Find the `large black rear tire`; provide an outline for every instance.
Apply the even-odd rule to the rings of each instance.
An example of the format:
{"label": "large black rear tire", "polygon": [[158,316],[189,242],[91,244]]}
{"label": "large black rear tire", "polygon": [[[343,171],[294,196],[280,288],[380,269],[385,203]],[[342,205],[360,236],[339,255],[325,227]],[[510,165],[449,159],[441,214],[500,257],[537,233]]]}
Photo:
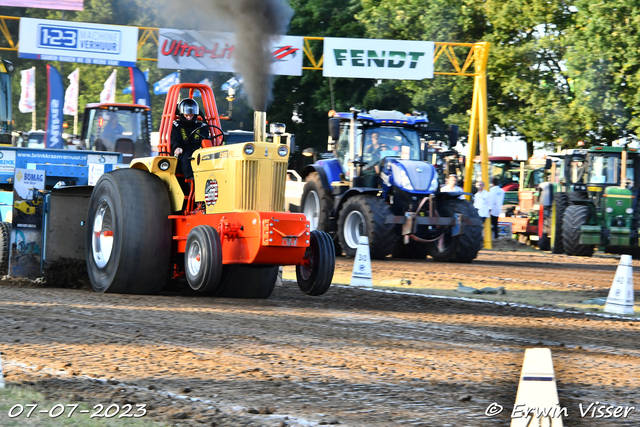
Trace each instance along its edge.
{"label": "large black rear tire", "polygon": [[169,264],[172,239],[171,223],[168,217],[171,213],[168,194],[162,179],[145,171],[134,169],[121,169],[103,175],[99,180],[93,192],[89,203],[85,250],[87,267],[91,284],[96,292],[151,294],[158,292],[164,284]]}
{"label": "large black rear tire", "polygon": [[305,179],[305,184],[301,201],[301,211],[310,223],[310,230],[320,230],[328,233],[330,230],[330,224],[329,219],[330,213],[333,207],[333,195],[323,187],[320,176],[317,172],[311,172]]}
{"label": "large black rear tire", "polygon": [[569,255],[583,256],[592,257],[595,247],[594,245],[584,245],[579,243],[580,235],[580,227],[586,224],[589,218],[590,210],[589,206],[581,205],[573,205],[566,208],[563,220],[563,241],[565,253]]}
{"label": "large black rear tire", "polygon": [[10,246],[11,222],[0,222],[0,276],[8,275],[8,266],[10,250]]}
{"label": "large black rear tire", "polygon": [[296,266],[296,276],[298,285],[301,291],[311,296],[317,296],[322,295],[327,292],[331,284],[335,268],[335,254],[333,242],[328,234],[317,230],[313,230],[310,235],[310,244],[301,263]]}
{"label": "large black rear tire", "polygon": [[223,266],[218,289],[215,295],[220,297],[265,299],[269,297],[273,291],[277,280],[279,266],[261,266],[232,264]]}
{"label": "large black rear tire", "polygon": [[359,236],[367,236],[369,241],[370,258],[375,259],[383,259],[392,252],[397,238],[392,224],[385,224],[386,217],[393,214],[390,208],[381,198],[365,195],[357,195],[347,200],[341,208],[338,221],[338,235],[341,246],[347,257],[354,257],[357,250]]}
{"label": "large black rear tire", "polygon": [[[451,262],[468,263],[475,259],[482,246],[483,240],[482,233],[483,225],[465,225],[463,229],[463,233],[456,236],[451,236],[452,228],[447,228],[444,233],[442,238],[444,241],[441,246],[437,240],[428,244],[429,254],[435,261],[442,262]],[[477,211],[469,201],[457,199],[445,199],[440,201],[437,207],[438,214],[442,217],[454,217],[455,213],[471,218],[480,218]]]}
{"label": "large black rear tire", "polygon": [[186,244],[184,267],[186,277],[190,287],[194,290],[201,292],[209,292],[214,290],[218,285],[222,269],[222,250],[221,241],[218,233],[213,227],[206,225],[201,225],[193,228],[189,233]]}
{"label": "large black rear tire", "polygon": [[555,218],[555,234],[554,243],[551,249],[553,254],[560,254],[564,253],[563,232],[563,227],[564,215],[567,208],[568,202],[568,195],[563,192],[557,192],[554,197],[555,211],[556,209]]}

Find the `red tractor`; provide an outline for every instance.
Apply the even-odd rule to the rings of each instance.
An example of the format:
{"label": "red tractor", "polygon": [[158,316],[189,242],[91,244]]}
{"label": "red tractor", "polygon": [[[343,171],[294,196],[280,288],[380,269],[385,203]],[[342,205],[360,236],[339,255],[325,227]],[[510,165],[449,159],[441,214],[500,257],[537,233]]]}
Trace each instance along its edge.
{"label": "red tractor", "polygon": [[[192,289],[214,295],[247,298],[267,298],[273,291],[277,278],[279,265],[296,265],[297,284],[307,295],[322,295],[328,290],[334,273],[335,261],[334,246],[328,234],[311,230],[304,214],[284,212],[284,194],[289,151],[286,144],[281,144],[277,135],[271,143],[265,142],[266,124],[264,113],[256,113],[255,141],[225,146],[213,92],[209,86],[198,84],[180,84],[172,87],[167,96],[160,128],[159,156],[132,160],[130,169],[117,170],[103,175],[97,183],[90,199],[86,240],[86,258],[92,287],[99,292],[136,293],[145,294],[158,292],[164,285],[167,278],[185,278]],[[187,91],[190,98],[197,89],[202,95],[204,126],[210,128],[211,139],[203,139],[202,148],[195,151],[191,160],[194,173],[194,180],[185,180],[176,174],[177,158],[170,153],[170,135],[181,90]]]}

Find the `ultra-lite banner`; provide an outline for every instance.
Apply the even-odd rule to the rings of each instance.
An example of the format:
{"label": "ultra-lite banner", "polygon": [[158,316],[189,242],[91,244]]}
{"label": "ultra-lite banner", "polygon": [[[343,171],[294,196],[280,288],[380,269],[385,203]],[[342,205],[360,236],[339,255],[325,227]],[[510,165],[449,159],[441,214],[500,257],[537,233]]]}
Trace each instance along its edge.
{"label": "ultra-lite banner", "polygon": [[328,77],[370,78],[383,79],[421,80],[427,78],[433,78],[434,42],[424,41],[410,41],[371,39],[341,38],[324,38],[324,53],[323,76]]}
{"label": "ultra-lite banner", "polygon": [[[235,72],[233,65],[234,60],[235,44],[233,33],[223,32],[208,32],[188,30],[168,29],[160,28],[159,33],[158,68],[189,70],[202,70],[224,72]],[[276,75],[291,75],[298,76],[302,75],[303,45],[303,37],[289,36],[283,36],[274,43],[272,48],[273,58],[273,64],[272,73]]]}
{"label": "ultra-lite banner", "polygon": [[137,55],[138,28],[87,23],[25,18],[20,18],[19,41],[19,57],[23,58],[116,66],[135,66]]}

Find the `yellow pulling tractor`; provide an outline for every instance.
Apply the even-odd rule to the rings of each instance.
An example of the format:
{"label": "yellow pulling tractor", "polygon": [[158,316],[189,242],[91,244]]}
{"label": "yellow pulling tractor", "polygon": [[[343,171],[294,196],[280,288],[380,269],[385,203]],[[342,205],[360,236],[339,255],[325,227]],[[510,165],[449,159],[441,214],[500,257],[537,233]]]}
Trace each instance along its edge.
{"label": "yellow pulling tractor", "polygon": [[[266,122],[264,113],[256,112],[256,141],[225,146],[213,93],[210,87],[200,84],[180,84],[172,87],[168,93],[160,126],[159,156],[132,160],[130,169],[121,169],[103,175],[96,184],[89,203],[85,251],[90,281],[95,291],[146,294],[158,292],[164,285],[167,278],[185,277],[191,289],[213,295],[244,298],[267,298],[273,292],[280,265],[296,265],[297,284],[304,293],[315,296],[324,294],[331,284],[335,265],[334,247],[329,235],[321,231],[311,231],[304,214],[284,212],[284,194],[289,151],[285,144],[265,142]],[[204,127],[210,128],[211,138],[203,140],[202,148],[195,151],[191,160],[195,179],[186,181],[176,174],[177,158],[171,155],[170,135],[181,91],[188,91],[190,98],[196,90],[202,95]]]}

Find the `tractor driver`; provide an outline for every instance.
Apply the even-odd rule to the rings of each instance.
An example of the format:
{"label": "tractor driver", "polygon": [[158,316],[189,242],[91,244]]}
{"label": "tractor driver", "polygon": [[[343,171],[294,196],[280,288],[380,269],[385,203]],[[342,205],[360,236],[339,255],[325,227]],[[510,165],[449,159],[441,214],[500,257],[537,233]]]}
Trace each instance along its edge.
{"label": "tractor driver", "polygon": [[373,132],[370,137],[370,143],[366,147],[364,151],[364,157],[367,162],[362,171],[368,172],[375,171],[376,174],[379,173],[378,168],[378,163],[380,160],[380,152],[387,149],[386,146],[381,145],[379,139],[379,132]]}
{"label": "tractor driver", "polygon": [[186,98],[181,101],[178,106],[178,120],[173,121],[173,126],[171,134],[171,149],[173,153],[178,159],[178,164],[177,173],[181,171],[184,175],[185,179],[193,179],[193,172],[191,164],[191,158],[194,151],[202,147],[202,140],[210,137],[208,126],[204,123],[196,120],[199,113],[199,107],[196,101],[190,98]]}
{"label": "tractor driver", "polygon": [[99,150],[115,151],[116,141],[124,136],[125,128],[119,122],[117,113],[110,111],[103,116],[106,120],[106,123],[101,132],[100,136],[101,140],[98,145],[101,143],[103,145],[98,147]]}

